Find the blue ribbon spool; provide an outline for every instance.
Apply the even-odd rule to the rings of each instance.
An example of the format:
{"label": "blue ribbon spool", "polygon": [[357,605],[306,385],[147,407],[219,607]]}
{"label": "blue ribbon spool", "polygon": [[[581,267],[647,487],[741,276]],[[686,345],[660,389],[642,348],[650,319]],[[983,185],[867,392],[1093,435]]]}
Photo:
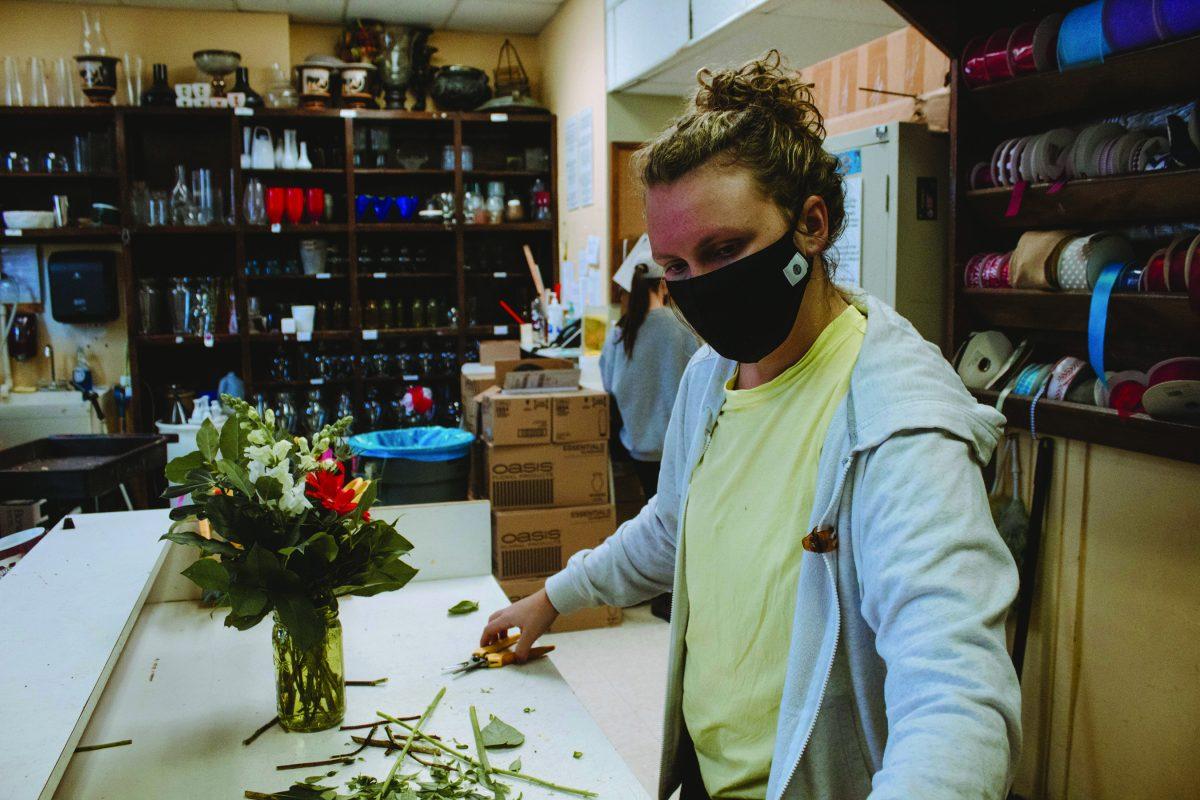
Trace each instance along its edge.
{"label": "blue ribbon spool", "polygon": [[1155,6],[1158,0],[1106,0],[1103,6],[1102,18],[1104,35],[1113,52],[1118,52],[1140,48],[1157,43],[1161,39],[1155,21]]}
{"label": "blue ribbon spool", "polygon": [[1102,62],[1113,50],[1104,33],[1103,14],[1105,0],[1095,0],[1093,2],[1070,11],[1064,18],[1059,33],[1057,52],[1060,70]]}
{"label": "blue ribbon spool", "polygon": [[1114,289],[1121,279],[1128,266],[1124,263],[1113,262],[1104,267],[1094,285],[1090,306],[1088,328],[1088,347],[1089,361],[1101,384],[1107,389],[1108,383],[1104,367],[1105,339],[1109,302]]}
{"label": "blue ribbon spool", "polygon": [[1195,0],[1155,0],[1159,32],[1163,40],[1179,38],[1200,32],[1200,3]]}

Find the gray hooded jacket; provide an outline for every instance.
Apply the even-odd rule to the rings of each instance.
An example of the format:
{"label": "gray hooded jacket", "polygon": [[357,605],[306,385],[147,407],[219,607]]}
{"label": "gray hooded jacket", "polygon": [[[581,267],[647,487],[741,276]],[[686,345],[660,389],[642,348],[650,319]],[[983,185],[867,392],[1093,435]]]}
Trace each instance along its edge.
{"label": "gray hooded jacket", "polygon": [[[1019,687],[1005,644],[1004,620],[1018,588],[1016,566],[994,527],[980,472],[1001,436],[1002,415],[976,403],[942,355],[890,307],[864,294],[851,299],[867,316],[867,330],[847,393],[826,433],[797,591],[792,633],[767,798],[851,800],[1001,800],[1012,779],[1021,741]],[[680,536],[690,477],[710,438],[734,364],[705,347],[695,354],[682,380],[666,436],[658,493],[643,510],[596,549],[579,553],[545,585],[552,603],[562,614],[597,604],[633,605],[670,589],[674,594],[660,796],[665,799],[679,783],[677,760],[682,730],[682,685],[688,605]]]}

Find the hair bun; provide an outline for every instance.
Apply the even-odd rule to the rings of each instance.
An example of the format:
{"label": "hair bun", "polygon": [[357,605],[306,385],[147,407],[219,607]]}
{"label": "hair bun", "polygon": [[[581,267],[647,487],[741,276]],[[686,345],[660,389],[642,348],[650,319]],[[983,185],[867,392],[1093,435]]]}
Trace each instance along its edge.
{"label": "hair bun", "polygon": [[749,62],[738,68],[729,68],[713,71],[703,67],[697,74],[698,87],[693,100],[695,108],[699,111],[743,113],[765,112],[780,123],[791,127],[808,129],[824,139],[824,129],[822,116],[814,104],[810,86],[802,80],[800,73],[787,69],[778,50],[772,49],[762,57]]}

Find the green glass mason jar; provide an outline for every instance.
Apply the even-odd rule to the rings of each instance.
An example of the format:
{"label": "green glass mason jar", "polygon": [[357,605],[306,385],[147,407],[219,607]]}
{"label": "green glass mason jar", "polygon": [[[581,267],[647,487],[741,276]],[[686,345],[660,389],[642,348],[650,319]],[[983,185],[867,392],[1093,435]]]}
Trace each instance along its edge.
{"label": "green glass mason jar", "polygon": [[345,716],[345,692],[342,632],[336,599],[329,604],[318,608],[326,623],[325,636],[314,646],[306,650],[298,648],[289,631],[281,625],[276,612],[272,637],[276,678],[278,716],[281,726],[290,732],[311,732],[324,730],[340,724]]}

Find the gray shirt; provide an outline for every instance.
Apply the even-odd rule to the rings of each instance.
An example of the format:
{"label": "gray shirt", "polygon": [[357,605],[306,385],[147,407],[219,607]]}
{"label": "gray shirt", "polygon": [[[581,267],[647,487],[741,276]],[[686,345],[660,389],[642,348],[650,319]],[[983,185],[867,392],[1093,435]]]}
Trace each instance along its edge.
{"label": "gray shirt", "polygon": [[599,357],[604,389],[615,398],[623,423],[619,436],[621,442],[637,461],[661,461],[663,442],[681,377],[691,356],[699,348],[699,342],[670,308],[662,307],[650,311],[638,332],[631,357],[626,355],[621,328],[614,326]]}

